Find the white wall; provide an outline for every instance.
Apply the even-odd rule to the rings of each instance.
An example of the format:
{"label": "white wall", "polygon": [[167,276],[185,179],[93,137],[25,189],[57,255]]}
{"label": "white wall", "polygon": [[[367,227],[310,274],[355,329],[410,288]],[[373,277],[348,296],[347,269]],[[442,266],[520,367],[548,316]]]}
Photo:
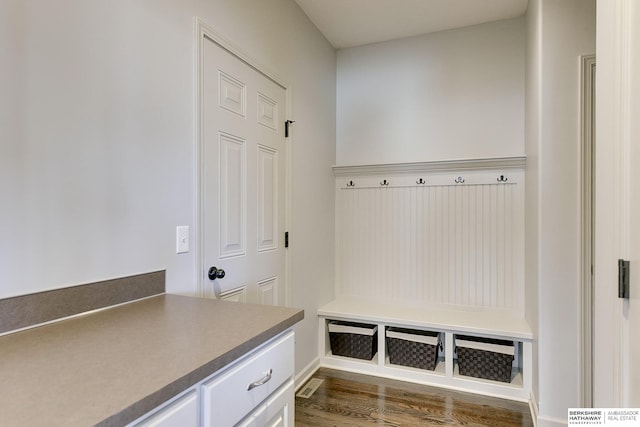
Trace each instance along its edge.
{"label": "white wall", "polygon": [[[525,150],[527,161],[525,176],[525,318],[531,327],[534,336],[533,351],[536,356],[539,350],[538,339],[539,334],[538,321],[538,304],[539,222],[540,218],[539,179],[540,122],[541,118],[540,105],[541,76],[542,20],[542,8],[540,0],[529,0],[526,17],[527,33],[526,63],[525,144]],[[533,357],[533,370],[532,393],[535,400],[539,394],[538,367],[538,357]]]}
{"label": "white wall", "polygon": [[337,94],[337,165],[408,162],[510,156],[518,156],[524,154],[524,87],[525,25],[524,18],[518,18],[338,51]]}
{"label": "white wall", "polygon": [[527,239],[538,239],[529,243],[527,281],[537,280],[538,293],[537,298],[538,365],[539,373],[537,392],[540,415],[538,421],[541,426],[566,424],[567,408],[580,406],[579,310],[580,306],[580,103],[580,55],[595,53],[595,0],[542,0],[530,2],[529,13],[538,15],[529,17],[531,27],[529,33],[540,38],[531,42],[528,57],[529,82],[527,94],[528,100],[527,146],[528,164],[528,206],[532,209],[527,220],[528,232]]}
{"label": "white wall", "polygon": [[0,4],[0,190],[0,298],[166,268],[169,292],[194,292],[193,253],[175,255],[175,226],[191,224],[194,243],[195,196],[194,191],[194,15],[199,17],[291,85],[295,124],[293,158],[292,305],[306,309],[306,318],[299,328],[297,355],[298,370],[317,356],[316,305],[330,299],[333,291],[333,180],[330,166],[335,162],[335,51],[292,0],[273,0],[266,2],[251,0],[101,0],[89,2],[78,0],[3,0]]}

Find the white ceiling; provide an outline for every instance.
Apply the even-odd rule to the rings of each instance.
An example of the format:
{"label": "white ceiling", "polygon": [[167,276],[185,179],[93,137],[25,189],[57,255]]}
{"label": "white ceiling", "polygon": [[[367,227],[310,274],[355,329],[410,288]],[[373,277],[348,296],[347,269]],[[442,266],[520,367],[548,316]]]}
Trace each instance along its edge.
{"label": "white ceiling", "polygon": [[305,13],[335,48],[339,49],[423,34],[522,16],[526,11],[528,0],[295,0]]}

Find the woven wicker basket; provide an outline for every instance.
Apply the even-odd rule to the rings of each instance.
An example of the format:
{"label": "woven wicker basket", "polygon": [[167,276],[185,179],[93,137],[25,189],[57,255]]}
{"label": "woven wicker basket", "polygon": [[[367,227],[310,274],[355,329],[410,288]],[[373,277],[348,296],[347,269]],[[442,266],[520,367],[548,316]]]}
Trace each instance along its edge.
{"label": "woven wicker basket", "polygon": [[335,355],[367,360],[371,360],[377,352],[377,326],[350,322],[343,322],[333,321],[329,323],[329,331],[331,351]]}
{"label": "woven wicker basket", "polygon": [[434,370],[436,366],[438,357],[439,337],[439,333],[434,332],[388,327],[386,335],[386,341],[390,364],[393,364],[429,370]]}
{"label": "woven wicker basket", "polygon": [[456,351],[458,358],[459,373],[462,375],[504,382],[511,382],[512,370],[512,365],[514,358],[514,343],[510,341],[484,338],[456,335]]}

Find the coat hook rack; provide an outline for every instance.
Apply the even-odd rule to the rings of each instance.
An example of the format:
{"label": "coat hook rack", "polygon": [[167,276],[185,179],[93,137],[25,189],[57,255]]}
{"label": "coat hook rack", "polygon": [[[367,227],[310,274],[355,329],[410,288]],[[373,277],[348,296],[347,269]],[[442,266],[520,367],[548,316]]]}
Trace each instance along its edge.
{"label": "coat hook rack", "polygon": [[465,179],[464,179],[460,176],[458,177],[453,181],[457,184],[460,184],[465,182]]}
{"label": "coat hook rack", "polygon": [[388,186],[389,184],[389,183],[385,178],[382,183],[381,181],[380,184],[382,186]]}
{"label": "coat hook rack", "polygon": [[349,187],[354,187],[355,185],[355,183],[351,180],[348,182],[347,182],[346,186]]}
{"label": "coat hook rack", "polygon": [[427,182],[422,179],[424,178],[420,178],[420,179],[416,181],[416,184],[424,184]]}
{"label": "coat hook rack", "polygon": [[497,179],[498,182],[507,182],[508,180],[508,178],[503,175],[500,175]]}

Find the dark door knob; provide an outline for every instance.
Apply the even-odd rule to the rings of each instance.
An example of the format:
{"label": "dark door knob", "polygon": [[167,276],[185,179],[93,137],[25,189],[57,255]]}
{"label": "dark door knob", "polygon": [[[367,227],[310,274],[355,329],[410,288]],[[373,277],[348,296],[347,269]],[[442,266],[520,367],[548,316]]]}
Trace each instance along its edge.
{"label": "dark door knob", "polygon": [[223,269],[219,269],[214,266],[208,270],[208,277],[210,280],[214,280],[218,278],[221,279],[225,277],[225,272]]}

